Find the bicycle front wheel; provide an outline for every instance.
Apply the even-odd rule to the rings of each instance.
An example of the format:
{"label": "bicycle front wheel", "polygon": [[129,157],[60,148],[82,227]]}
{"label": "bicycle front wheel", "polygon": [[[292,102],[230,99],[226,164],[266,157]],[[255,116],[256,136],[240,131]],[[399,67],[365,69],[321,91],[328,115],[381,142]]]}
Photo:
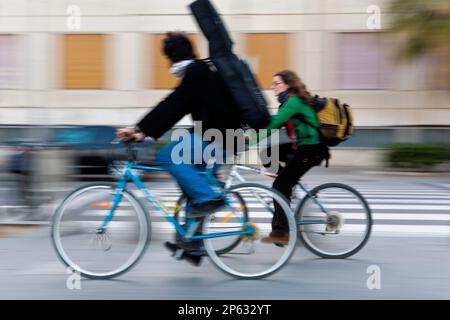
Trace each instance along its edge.
{"label": "bicycle front wheel", "polygon": [[114,216],[104,230],[99,230],[106,216],[110,213],[114,203],[115,185],[104,184],[106,185],[90,185],[79,188],[66,197],[56,211],[53,218],[51,231],[53,245],[59,257],[65,265],[80,273],[84,277],[96,279],[105,279],[115,277],[126,272],[132,268],[142,256],[148,244],[151,233],[150,222],[143,207],[135,196],[125,190],[122,195],[119,205],[114,212]]}
{"label": "bicycle front wheel", "polygon": [[310,195],[306,195],[297,207],[295,215],[298,226],[298,234],[308,249],[315,254],[324,258],[346,258],[353,255],[363,248],[370,236],[372,225],[372,218],[370,209],[368,204],[362,195],[354,189],[346,185],[338,183],[328,183],[317,187],[310,191]]}
{"label": "bicycle front wheel", "polygon": [[[266,277],[278,271],[288,262],[294,252],[297,236],[297,230],[294,217],[285,197],[275,190],[258,184],[246,183],[233,186],[228,190],[232,194],[238,193],[247,207],[248,220],[243,228],[224,230],[217,227],[217,222],[227,212],[219,212],[206,216],[203,225],[203,235],[208,237],[203,240],[205,248],[214,265],[224,272],[237,278],[244,279],[257,279]],[[266,243],[261,241],[260,236],[266,236],[271,230],[271,225],[275,203],[279,205],[279,215],[284,217],[288,227],[288,240],[284,243]],[[233,236],[233,232],[240,232],[240,241],[237,245],[227,252],[220,254],[218,252],[226,238]],[[235,199],[235,206],[240,205]],[[228,236],[223,234],[229,232]]]}

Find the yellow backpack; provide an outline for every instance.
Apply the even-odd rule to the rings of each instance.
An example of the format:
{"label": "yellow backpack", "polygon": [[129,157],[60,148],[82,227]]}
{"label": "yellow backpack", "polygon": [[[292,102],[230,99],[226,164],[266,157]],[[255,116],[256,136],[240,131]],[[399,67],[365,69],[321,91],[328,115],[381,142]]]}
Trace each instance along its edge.
{"label": "yellow backpack", "polygon": [[[314,100],[313,108],[316,112],[320,126],[314,126],[319,131],[322,141],[329,146],[335,146],[342,142],[347,140],[353,134],[353,114],[349,105],[342,103],[337,99],[329,98],[321,98],[315,95]],[[307,123],[312,126],[312,124]]]}

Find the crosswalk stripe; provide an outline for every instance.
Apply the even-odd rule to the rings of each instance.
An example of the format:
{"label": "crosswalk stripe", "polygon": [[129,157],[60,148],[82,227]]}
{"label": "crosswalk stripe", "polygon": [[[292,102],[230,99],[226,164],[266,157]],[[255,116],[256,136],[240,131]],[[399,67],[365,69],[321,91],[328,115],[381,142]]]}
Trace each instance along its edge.
{"label": "crosswalk stripe", "polygon": [[[444,224],[450,221],[450,190],[446,193],[444,188],[450,188],[450,184],[442,183],[432,183],[428,187],[423,185],[395,184],[386,185],[382,182],[373,184],[361,183],[349,183],[349,185],[361,193],[369,204],[372,211],[374,222],[373,230],[374,234],[399,234],[406,235],[410,234],[450,236],[450,226]],[[335,210],[348,210],[345,215],[347,219],[359,219],[363,216],[357,212],[362,206],[356,202],[352,201],[352,196],[347,193],[334,192],[330,191],[322,200],[324,204]],[[155,197],[159,198],[172,210],[182,193],[177,184],[173,182],[151,182],[145,184]],[[270,219],[271,216],[256,199],[249,197],[246,201],[248,208],[262,219]],[[131,203],[123,202],[120,207],[124,209],[121,213],[124,217],[129,217],[132,213],[128,211]],[[329,183],[325,180],[307,181],[306,185],[309,191],[322,182]],[[147,202],[142,191],[131,187],[131,192],[141,200]],[[153,223],[154,229],[161,225],[165,225],[167,229],[173,230],[173,226],[168,222],[161,222],[157,221]],[[98,210],[91,208],[86,214],[100,215],[104,216],[107,210]],[[157,212],[152,206],[148,206],[151,216],[161,220],[161,213]],[[304,197],[305,193],[297,190],[298,197],[293,204],[293,210],[298,200]],[[273,181],[269,180],[260,183],[270,187]],[[61,188],[60,193],[67,192],[66,188]],[[75,209],[79,205],[75,204],[71,209]],[[269,223],[266,230],[270,230]],[[83,208],[80,203],[79,209]],[[1,209],[7,206],[0,206]]]}
{"label": "crosswalk stripe", "polygon": [[[428,236],[450,236],[450,226],[441,226],[419,225],[374,225],[372,228],[372,236],[399,235]],[[155,222],[153,224],[154,228],[160,232],[165,233],[174,232],[174,228],[173,225],[167,222]],[[258,224],[260,231],[264,232],[268,232],[272,229],[269,223],[265,224]]]}
{"label": "crosswalk stripe", "polygon": [[[433,191],[425,192],[413,192],[403,191],[405,192],[395,191],[390,192],[388,191],[368,191],[356,190],[365,196],[386,196],[399,198],[406,197],[415,197],[419,196],[430,197],[440,197],[450,199],[450,193],[438,192],[431,192]],[[150,190],[152,194],[157,195],[166,195],[181,196],[181,191],[177,191],[169,190],[165,191],[157,190]],[[137,196],[144,196],[143,192],[139,190],[131,190]],[[327,194],[340,194],[335,192],[327,191]],[[348,195],[348,193],[339,193],[342,195]],[[302,191],[301,194],[305,194]]]}
{"label": "crosswalk stripe", "polygon": [[[374,220],[400,220],[417,221],[415,220],[424,221],[450,221],[450,214],[412,214],[390,213],[376,213],[371,215]],[[82,212],[84,216],[105,216],[105,210],[89,210],[91,211]],[[366,219],[365,215],[361,213],[345,213],[344,216],[345,219]],[[272,218],[272,214],[265,211],[263,212],[252,212],[254,218]],[[117,216],[134,216],[135,214],[128,210],[124,210],[123,212],[117,213]],[[216,213],[217,216],[224,216],[228,214],[228,211],[221,211]],[[155,210],[151,210],[152,215],[159,212]],[[312,214],[310,211],[308,214]]]}

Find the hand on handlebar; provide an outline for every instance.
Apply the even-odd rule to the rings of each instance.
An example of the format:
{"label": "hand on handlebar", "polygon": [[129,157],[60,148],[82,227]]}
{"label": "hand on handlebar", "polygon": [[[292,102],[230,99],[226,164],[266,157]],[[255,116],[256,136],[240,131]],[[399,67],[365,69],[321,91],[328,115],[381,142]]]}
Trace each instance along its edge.
{"label": "hand on handlebar", "polygon": [[137,143],[143,141],[146,137],[146,135],[141,131],[135,128],[125,127],[127,128],[121,128],[116,131],[116,137],[121,140],[125,142],[133,142]]}

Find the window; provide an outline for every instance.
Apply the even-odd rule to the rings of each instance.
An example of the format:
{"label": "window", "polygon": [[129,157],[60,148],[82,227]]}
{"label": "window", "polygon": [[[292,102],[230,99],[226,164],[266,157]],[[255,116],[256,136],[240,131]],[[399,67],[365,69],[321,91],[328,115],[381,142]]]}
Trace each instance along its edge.
{"label": "window", "polygon": [[258,83],[265,89],[269,89],[271,86],[272,78],[275,73],[282,70],[290,68],[289,53],[289,35],[284,33],[263,33],[259,34],[246,34],[246,49],[245,53],[250,64],[251,64],[253,72],[255,72]]}
{"label": "window", "polygon": [[63,78],[63,87],[69,89],[101,89],[105,88],[105,45],[107,36],[99,34],[73,34],[69,35],[64,35],[63,47],[64,53]]}
{"label": "window", "polygon": [[[178,83],[178,79],[174,76],[169,73],[170,63],[166,56],[162,52],[162,40],[167,36],[164,34],[153,34],[149,36],[149,40],[151,44],[150,60],[151,68],[152,72],[149,80],[149,87],[155,89],[170,89],[175,87]],[[187,34],[192,43],[194,47],[194,51],[197,55],[200,59],[198,48],[199,48],[200,38],[197,34]]]}
{"label": "window", "polygon": [[382,148],[387,145],[395,142],[395,128],[385,128],[381,127],[375,128],[366,127],[366,128],[359,127],[355,127],[354,132],[351,138],[339,144],[338,148]]}
{"label": "window", "polygon": [[19,61],[19,47],[18,36],[14,35],[0,35],[0,89],[8,89],[15,88],[19,87],[20,75],[21,69]]}
{"label": "window", "polygon": [[385,46],[383,38],[383,34],[375,33],[342,33],[338,35],[337,51],[336,80],[337,89],[350,90],[361,89],[371,90],[384,89],[388,88],[389,84],[390,75],[393,71],[392,66],[389,60],[390,46]]}

